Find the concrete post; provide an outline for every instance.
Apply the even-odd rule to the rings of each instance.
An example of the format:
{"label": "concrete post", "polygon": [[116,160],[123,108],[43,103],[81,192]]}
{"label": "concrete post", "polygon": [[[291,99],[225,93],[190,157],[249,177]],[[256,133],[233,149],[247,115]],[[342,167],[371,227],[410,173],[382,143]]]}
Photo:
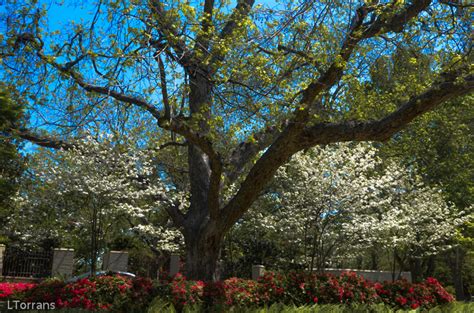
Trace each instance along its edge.
{"label": "concrete post", "polygon": [[104,270],[109,271],[119,271],[126,272],[128,269],[128,252],[126,251],[109,251],[104,255],[103,260],[103,266]]}
{"label": "concrete post", "polygon": [[54,249],[53,256],[52,272],[52,276],[70,277],[72,275],[74,267],[74,250],[72,249],[58,248],[60,249]]}
{"label": "concrete post", "polygon": [[6,248],[7,247],[3,244],[0,244],[0,276],[2,276],[3,266],[4,255]]}
{"label": "concrete post", "polygon": [[401,278],[405,279],[410,283],[412,283],[412,276],[410,271],[406,272],[401,272]]}
{"label": "concrete post", "polygon": [[253,265],[252,268],[252,280],[257,280],[262,276],[264,275],[265,271],[265,267],[262,265]]}
{"label": "concrete post", "polygon": [[175,276],[180,270],[180,256],[174,254],[170,256],[170,264],[169,275],[171,276]]}

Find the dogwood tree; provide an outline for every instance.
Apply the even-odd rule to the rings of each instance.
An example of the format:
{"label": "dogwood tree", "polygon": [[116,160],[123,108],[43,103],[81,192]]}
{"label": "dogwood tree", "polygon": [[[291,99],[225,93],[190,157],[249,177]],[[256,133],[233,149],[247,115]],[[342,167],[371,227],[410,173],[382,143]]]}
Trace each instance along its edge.
{"label": "dogwood tree", "polygon": [[274,184],[257,204],[261,209],[247,215],[243,222],[237,225],[240,231],[252,233],[251,228],[261,228],[280,237],[280,240],[300,248],[294,260],[311,268],[321,269],[331,264],[337,263],[338,259],[362,255],[368,248],[376,248],[392,255],[396,254],[400,266],[412,259],[438,253],[449,247],[449,240],[455,236],[457,227],[467,220],[468,216],[465,212],[455,212],[436,189],[425,186],[416,176],[413,171],[393,162],[388,165],[376,156],[376,149],[366,144],[339,144],[311,150],[296,154],[288,164],[278,170]]}
{"label": "dogwood tree", "polygon": [[157,215],[163,215],[170,206],[185,206],[187,202],[185,194],[180,193],[167,183],[166,179],[157,177],[152,152],[122,145],[113,145],[106,137],[95,139],[89,137],[84,141],[76,142],[74,148],[45,154],[30,168],[36,175],[35,185],[29,190],[25,189],[17,199],[20,215],[15,217],[14,223],[20,220],[24,226],[16,229],[24,236],[38,235],[43,229],[38,230],[38,222],[26,223],[31,218],[42,216],[41,211],[45,208],[49,211],[47,217],[52,218],[56,225],[50,225],[50,232],[65,231],[71,222],[80,233],[73,232],[83,238],[87,233],[90,237],[90,244],[92,269],[94,273],[98,249],[103,247],[102,241],[107,229],[125,219],[128,230],[142,237],[158,251],[173,251],[178,249],[182,241],[180,233],[170,225],[157,220]]}
{"label": "dogwood tree", "polygon": [[[13,128],[9,131],[45,147],[69,148],[71,138],[92,126],[125,135],[138,125],[144,140],[171,138],[171,142],[180,144],[187,157],[186,168],[179,170],[187,175],[186,183],[190,193],[189,207],[184,212],[175,207],[168,211],[176,227],[182,230],[186,244],[186,268],[188,277],[200,279],[215,279],[217,261],[224,236],[249,208],[279,168],[295,153],[317,145],[347,141],[386,140],[415,118],[451,98],[469,93],[474,88],[470,62],[472,25],[466,9],[457,2],[424,0],[394,1],[273,1],[262,3],[253,0],[223,1],[180,1],[135,0],[131,1],[100,1],[74,9],[82,12],[72,22],[48,20],[48,8],[55,9],[54,19],[71,18],[56,7],[41,6],[44,2],[10,2],[2,12],[2,34],[0,38],[1,78],[18,89],[30,103],[31,123],[24,128]],[[398,97],[390,97],[381,89],[374,95],[350,100],[352,82],[371,79],[366,71],[378,57],[392,54],[397,46],[408,46],[418,53],[433,59],[432,75]],[[231,184],[238,186],[227,202],[223,195]],[[397,89],[413,83],[407,79]],[[387,99],[376,112],[382,97]]]}
{"label": "dogwood tree", "polygon": [[[423,258],[438,254],[450,248],[456,235],[463,224],[472,219],[473,207],[469,208],[465,211],[456,210],[453,205],[447,202],[439,188],[428,187],[422,183],[420,177],[406,174],[408,170],[397,164],[391,164],[386,170],[386,175],[392,173],[399,173],[395,177],[395,185],[375,190],[375,198],[386,198],[388,201],[363,208],[355,212],[343,227],[348,230],[367,247],[380,251],[385,251],[386,255],[391,255],[393,259],[392,264],[392,270],[396,279],[396,263],[401,269],[410,269],[413,280],[417,281],[422,276],[421,262]],[[390,195],[389,199],[382,195]]]}

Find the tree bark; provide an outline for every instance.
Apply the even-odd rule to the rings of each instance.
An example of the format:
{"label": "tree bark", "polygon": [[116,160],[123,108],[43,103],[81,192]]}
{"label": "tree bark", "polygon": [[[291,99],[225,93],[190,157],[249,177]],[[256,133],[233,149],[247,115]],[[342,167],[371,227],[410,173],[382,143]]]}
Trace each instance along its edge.
{"label": "tree bark", "polygon": [[422,264],[422,260],[419,258],[411,258],[409,262],[410,264],[410,269],[412,277],[412,281],[416,283],[420,282],[422,280],[423,276]]}
{"label": "tree bark", "polygon": [[187,232],[185,236],[186,252],[186,260],[185,269],[187,278],[195,280],[216,281],[220,279],[219,271],[217,270],[221,249],[221,245],[224,235],[223,231],[212,230],[210,231],[207,230],[201,233]]}
{"label": "tree bark", "polygon": [[432,277],[436,268],[436,257],[434,256],[429,256],[427,261],[426,262],[426,266],[425,277]]}
{"label": "tree bark", "polygon": [[[212,173],[209,158],[202,150],[193,144],[189,144],[188,149],[188,154],[189,174],[191,194],[189,211],[186,215],[183,233],[184,233],[186,248],[186,259],[185,263],[186,277],[190,279],[212,281],[218,280],[217,265],[224,233],[222,230],[218,231],[215,223],[211,219],[209,198],[210,182]],[[198,72],[190,78],[190,91],[189,104],[191,112],[191,116],[195,114],[202,114],[198,121],[200,135],[205,136],[209,128],[207,122],[212,99],[211,94],[211,85],[207,78]]]}
{"label": "tree bark", "polygon": [[373,270],[379,270],[379,265],[378,267],[379,261],[379,256],[374,249],[370,253],[370,265],[371,263],[370,269]]}
{"label": "tree bark", "polygon": [[462,301],[465,299],[465,295],[463,286],[462,269],[462,265],[464,257],[463,253],[461,252],[459,247],[454,248],[455,258],[453,262],[451,262],[451,270],[454,288],[455,288],[456,298],[458,301]]}

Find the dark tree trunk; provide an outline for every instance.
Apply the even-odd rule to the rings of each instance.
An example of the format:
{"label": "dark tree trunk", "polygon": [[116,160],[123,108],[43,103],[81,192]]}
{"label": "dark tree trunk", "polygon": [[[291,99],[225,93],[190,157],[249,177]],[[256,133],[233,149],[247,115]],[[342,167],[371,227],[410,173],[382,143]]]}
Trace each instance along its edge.
{"label": "dark tree trunk", "polygon": [[453,261],[451,263],[450,261],[452,277],[456,295],[456,300],[461,301],[465,300],[465,297],[462,274],[462,265],[464,257],[463,251],[462,250],[461,252],[459,247],[455,247],[454,252],[455,256]]}
{"label": "dark tree trunk", "polygon": [[186,251],[186,262],[185,266],[187,278],[196,280],[213,281],[220,280],[218,268],[218,263],[220,255],[223,238],[223,231],[211,230],[213,231],[208,230],[200,233],[190,232],[185,235]]}
{"label": "dark tree trunk", "polygon": [[[189,144],[188,153],[189,174],[191,194],[190,203],[190,207],[186,217],[184,228],[184,233],[186,248],[186,259],[185,264],[186,276],[190,279],[199,280],[214,281],[219,279],[217,268],[222,243],[224,235],[224,229],[217,229],[216,222],[210,219],[209,198],[209,188],[211,172],[209,158],[203,151],[193,144]],[[190,95],[189,102],[191,114],[200,114],[201,118],[199,121],[199,133],[204,136],[208,131],[209,112],[212,99],[211,94],[211,85],[207,78],[199,72],[190,77]]]}
{"label": "dark tree trunk", "polygon": [[434,256],[430,256],[427,261],[425,275],[425,277],[429,277],[433,276],[436,268],[436,257]]}
{"label": "dark tree trunk", "polygon": [[92,216],[91,229],[91,234],[90,259],[91,264],[90,266],[91,276],[95,276],[95,275],[97,271],[97,265],[98,243],[98,231],[97,227],[98,221],[98,212],[97,207],[94,203],[93,206]]}
{"label": "dark tree trunk", "polygon": [[372,250],[370,254],[370,269],[373,270],[378,270],[379,257],[376,251]]}
{"label": "dark tree trunk", "polygon": [[422,279],[423,272],[422,267],[422,260],[419,258],[411,258],[409,262],[410,265],[410,269],[412,277],[412,281],[415,282],[420,282]]}

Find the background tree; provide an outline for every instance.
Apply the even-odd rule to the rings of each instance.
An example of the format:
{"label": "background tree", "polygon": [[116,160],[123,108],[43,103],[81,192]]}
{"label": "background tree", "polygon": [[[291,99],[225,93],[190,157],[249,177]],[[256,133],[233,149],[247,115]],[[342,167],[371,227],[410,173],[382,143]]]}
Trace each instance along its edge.
{"label": "background tree", "polygon": [[135,236],[159,255],[163,253],[178,250],[182,239],[179,233],[169,225],[164,206],[187,203],[185,199],[174,190],[166,185],[166,179],[158,179],[151,164],[153,152],[147,153],[140,150],[134,150],[123,145],[113,145],[108,137],[96,138],[89,137],[84,141],[74,143],[74,148],[53,153],[44,151],[36,156],[35,163],[30,164],[30,171],[34,176],[22,189],[16,203],[18,208],[15,215],[11,218],[10,228],[23,237],[37,243],[47,241],[56,246],[63,245],[75,248],[88,270],[95,272],[97,268],[97,260],[101,252],[118,244],[117,240],[127,234]]}
{"label": "background tree", "polygon": [[0,233],[0,241],[7,241],[11,234],[5,233],[5,225],[13,208],[13,199],[19,187],[20,179],[24,169],[24,158],[20,155],[19,150],[20,143],[17,139],[7,135],[5,131],[13,127],[17,127],[23,123],[23,110],[21,103],[12,101],[7,92],[0,88],[0,222],[0,226],[2,230]]}
{"label": "background tree", "polygon": [[[473,201],[474,155],[473,142],[473,123],[472,94],[444,103],[435,111],[429,112],[415,121],[385,144],[381,146],[381,156],[385,158],[397,157],[407,166],[417,168],[425,183],[441,189],[447,199],[455,205],[454,211],[467,211],[473,214],[471,205]],[[393,100],[417,93],[417,88],[433,76],[432,65],[438,59],[451,59],[450,51],[440,53],[433,59],[426,56],[417,48],[408,43],[398,46],[393,56],[380,58],[370,69],[371,80],[363,83],[354,82],[350,99],[359,104],[354,106],[359,116],[367,116],[371,114],[382,115]],[[472,264],[464,264],[463,260],[469,248],[455,243],[455,248],[447,252],[447,263],[451,270],[452,278],[445,278],[447,283],[454,285],[458,299],[463,299],[463,284],[472,285]],[[429,256],[412,260],[412,272],[423,272],[425,276],[431,276],[443,268],[445,263],[441,257]],[[467,223],[458,230],[466,236],[469,232]],[[365,99],[374,99],[374,106],[368,106]],[[384,91],[385,97],[380,97],[380,90]]]}
{"label": "background tree", "polygon": [[[233,8],[226,2],[207,0],[203,2],[161,1],[100,1],[86,9],[94,12],[80,22],[76,21],[60,32],[47,23],[47,9],[34,3],[9,4],[3,12],[5,29],[2,39],[2,78],[18,87],[24,97],[30,99],[30,107],[37,120],[26,129],[10,129],[12,133],[46,147],[68,148],[67,140],[95,124],[101,129],[112,132],[120,129],[124,135],[136,123],[147,126],[142,139],[171,138],[169,147],[178,145],[187,150],[180,155],[187,156],[184,185],[190,192],[189,206],[185,212],[172,207],[167,209],[175,225],[182,230],[186,245],[186,272],[192,278],[215,279],[217,261],[224,236],[249,208],[276,172],[293,154],[316,145],[348,141],[387,140],[415,118],[447,100],[470,92],[474,87],[469,61],[471,28],[468,14],[454,14],[455,9],[448,4],[427,0],[367,2],[363,1],[334,2],[304,1],[258,5],[252,0],[238,0]],[[370,80],[366,68],[382,55],[391,55],[398,45],[407,42],[419,48],[425,55],[436,60],[432,65],[433,75],[399,98],[391,98],[381,89],[379,97],[391,102],[383,113],[359,117],[355,109],[361,101],[344,101],[352,91],[352,82]],[[447,59],[437,58],[441,46],[447,53]],[[230,197],[223,197],[232,185],[238,186]],[[378,102],[368,96],[365,102],[369,108]]]}
{"label": "background tree", "polygon": [[288,164],[280,168],[270,188],[255,204],[255,209],[245,215],[244,219],[236,225],[232,235],[239,234],[244,240],[226,238],[234,244],[226,246],[226,256],[232,253],[236,256],[235,263],[247,262],[245,256],[240,257],[234,253],[246,249],[245,240],[259,247],[258,243],[269,242],[268,246],[276,248],[280,260],[269,255],[261,260],[268,266],[280,269],[288,266],[320,270],[326,267],[351,268],[364,268],[359,262],[360,258],[369,259],[371,251],[376,250],[378,257],[372,269],[392,271],[395,279],[402,270],[411,270],[413,279],[417,281],[422,279],[420,269],[410,267],[413,261],[429,255],[438,255],[450,247],[451,241],[456,235],[456,228],[469,218],[466,214],[454,211],[437,189],[425,186],[413,168],[407,168],[394,160],[383,160],[377,156],[377,150],[369,145],[338,144],[296,154]]}

